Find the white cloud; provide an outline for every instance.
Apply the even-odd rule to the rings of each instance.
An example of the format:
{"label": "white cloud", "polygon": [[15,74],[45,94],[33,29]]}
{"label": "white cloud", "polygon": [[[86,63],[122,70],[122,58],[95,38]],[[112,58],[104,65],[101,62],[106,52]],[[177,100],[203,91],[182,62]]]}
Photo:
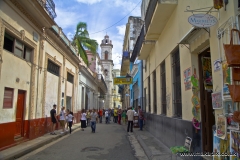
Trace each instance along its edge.
{"label": "white cloud", "polygon": [[103,1],[101,0],[75,0],[78,2],[92,5],[93,4]]}
{"label": "white cloud", "polygon": [[115,27],[118,29],[118,34],[124,36],[125,34],[126,25],[123,25]]}
{"label": "white cloud", "polygon": [[67,11],[71,9],[67,9],[66,7],[66,10],[60,8],[56,8],[57,18],[55,20],[59,27],[63,28],[64,29],[65,29],[69,27],[75,26],[77,25],[73,23],[73,22],[77,23],[76,19],[80,19],[84,17],[86,15],[82,15],[76,12]]}

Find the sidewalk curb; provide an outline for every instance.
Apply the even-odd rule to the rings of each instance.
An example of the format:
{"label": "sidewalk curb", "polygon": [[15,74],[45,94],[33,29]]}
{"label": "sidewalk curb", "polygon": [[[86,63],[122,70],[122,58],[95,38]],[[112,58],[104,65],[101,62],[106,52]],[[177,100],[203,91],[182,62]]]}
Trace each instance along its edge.
{"label": "sidewalk curb", "polygon": [[[34,144],[20,151],[12,153],[12,154],[5,156],[1,157],[3,155],[0,155],[0,159],[1,160],[14,160],[23,156],[43,146],[57,140],[58,139],[66,135],[68,135],[68,132],[63,133],[65,134],[60,134],[53,137],[49,139],[41,141],[41,142]],[[74,127],[76,128],[72,128],[72,132],[73,131],[79,128],[79,126]],[[48,132],[47,134],[49,134]]]}
{"label": "sidewalk curb", "polygon": [[134,135],[143,149],[149,160],[153,159],[152,158],[152,156],[151,152],[147,146],[140,137],[141,136],[137,135],[134,131],[133,133]]}

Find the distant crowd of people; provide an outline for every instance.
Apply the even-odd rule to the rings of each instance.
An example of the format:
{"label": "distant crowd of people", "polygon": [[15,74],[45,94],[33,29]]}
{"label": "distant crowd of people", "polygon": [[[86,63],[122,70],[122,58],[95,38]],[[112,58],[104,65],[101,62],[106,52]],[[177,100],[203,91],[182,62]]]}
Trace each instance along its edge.
{"label": "distant crowd of people", "polygon": [[[96,132],[96,123],[102,123],[103,117],[105,117],[105,123],[108,124],[112,121],[114,122],[112,123],[118,123],[119,125],[128,123],[127,124],[127,132],[133,132],[134,116],[138,115],[138,121],[140,130],[142,131],[143,127],[143,123],[144,117],[142,110],[140,106],[138,106],[137,112],[133,109],[130,106],[127,110],[117,109],[119,108],[109,109],[101,109],[97,111],[96,109],[88,110],[84,110],[84,108],[81,112],[80,120],[81,124],[81,129],[83,132],[85,128],[90,125],[92,130],[92,134]],[[56,105],[53,105],[53,108],[50,112],[52,123],[52,129],[50,134],[55,135],[56,135],[55,131],[56,123],[60,121],[60,126],[62,130],[61,134],[69,131],[70,135],[72,131],[73,119],[74,119],[73,112],[68,109],[67,109],[65,113],[65,107],[62,107],[59,115],[57,117],[56,110]]]}

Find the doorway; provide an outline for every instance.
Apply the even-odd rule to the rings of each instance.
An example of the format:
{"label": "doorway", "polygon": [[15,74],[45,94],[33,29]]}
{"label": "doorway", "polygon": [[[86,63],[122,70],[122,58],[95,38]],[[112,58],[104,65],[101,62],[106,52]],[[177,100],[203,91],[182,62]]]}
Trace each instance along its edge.
{"label": "doorway", "polygon": [[68,110],[72,111],[71,107],[72,105],[72,97],[68,96],[66,96],[66,109],[70,109]]}
{"label": "doorway", "polygon": [[202,133],[202,151],[208,152],[212,152],[213,150],[213,132],[212,127],[215,123],[215,119],[213,113],[212,103],[212,99],[211,95],[213,87],[212,80],[211,56],[210,52],[210,48],[206,49],[206,50],[199,54],[198,58],[199,64],[199,74],[200,94],[201,113]]}
{"label": "doorway", "polygon": [[24,129],[24,116],[25,96],[26,92],[21,90],[18,90],[17,108],[16,113],[16,126],[15,139],[23,137]]}

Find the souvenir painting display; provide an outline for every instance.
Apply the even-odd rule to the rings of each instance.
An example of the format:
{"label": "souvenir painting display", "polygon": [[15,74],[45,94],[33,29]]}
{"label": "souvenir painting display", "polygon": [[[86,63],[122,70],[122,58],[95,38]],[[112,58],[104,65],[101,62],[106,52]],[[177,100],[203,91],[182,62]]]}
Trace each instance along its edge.
{"label": "souvenir painting display", "polygon": [[234,104],[231,100],[227,100],[223,102],[224,114],[226,116],[227,120],[227,129],[235,130],[239,130],[239,123],[235,122],[233,119],[233,115],[234,111],[238,110],[236,109],[236,105],[234,105]]}
{"label": "souvenir painting display", "polygon": [[216,155],[213,156],[213,160],[230,160],[230,157],[228,156],[223,156],[217,155],[217,153],[230,153],[230,133],[227,133],[227,138],[225,139],[220,139],[220,138],[216,136],[216,131],[214,131],[213,144],[213,153],[215,153]]}
{"label": "souvenir painting display", "polygon": [[212,82],[212,74],[211,59],[208,57],[203,57],[202,59],[203,75],[204,83],[206,91],[208,89],[212,90],[213,83]]}
{"label": "souvenir painting display", "polygon": [[194,69],[194,73],[193,74],[190,78],[191,83],[192,85],[192,89],[193,95],[191,100],[192,102],[193,107],[192,108],[192,112],[193,116],[192,123],[197,132],[200,128],[201,115],[200,112],[200,101],[198,96],[199,92],[199,87],[198,83],[199,85],[198,77],[196,75],[196,69]]}
{"label": "souvenir painting display", "polygon": [[[216,131],[214,131],[213,142],[213,152],[216,153],[220,153],[220,138],[216,136]],[[219,160],[219,157],[217,156],[213,156],[213,160]]]}
{"label": "souvenir painting display", "polygon": [[239,131],[235,131],[231,130],[230,135],[230,153],[236,153],[236,156],[231,156],[231,160],[240,160],[240,155],[239,157],[240,153],[240,133]]}
{"label": "souvenir painting display", "polygon": [[222,64],[223,78],[223,94],[224,96],[229,95],[230,95],[229,88],[228,89],[228,84],[230,84],[230,69],[227,64],[228,63],[224,62]]}
{"label": "souvenir painting display", "polygon": [[217,117],[216,128],[216,134],[219,138],[224,139],[225,139],[227,132],[226,132],[227,130],[226,117],[222,115],[218,115]]}
{"label": "souvenir painting display", "polygon": [[187,90],[191,89],[191,68],[189,68],[185,70],[184,73],[184,78],[185,90]]}
{"label": "souvenir painting display", "polygon": [[212,93],[212,105],[213,109],[222,109],[222,96],[221,92],[214,92],[216,93]]}

